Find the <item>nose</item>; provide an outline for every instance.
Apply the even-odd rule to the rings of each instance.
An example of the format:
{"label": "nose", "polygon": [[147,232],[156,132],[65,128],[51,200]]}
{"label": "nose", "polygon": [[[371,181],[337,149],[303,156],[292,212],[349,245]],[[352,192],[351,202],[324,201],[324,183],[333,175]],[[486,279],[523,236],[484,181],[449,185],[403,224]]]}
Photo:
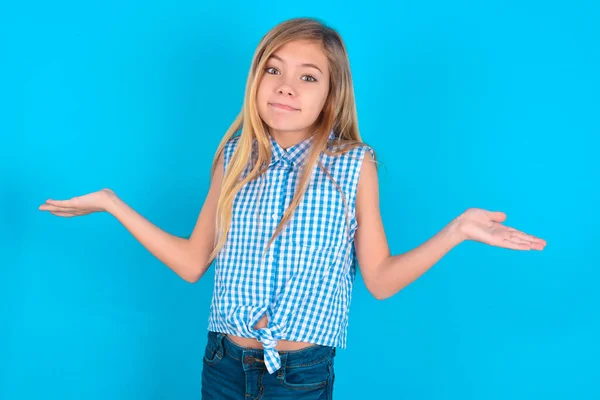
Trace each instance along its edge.
{"label": "nose", "polygon": [[286,96],[292,97],[296,95],[295,91],[293,87],[287,83],[282,83],[277,89],[277,93]]}

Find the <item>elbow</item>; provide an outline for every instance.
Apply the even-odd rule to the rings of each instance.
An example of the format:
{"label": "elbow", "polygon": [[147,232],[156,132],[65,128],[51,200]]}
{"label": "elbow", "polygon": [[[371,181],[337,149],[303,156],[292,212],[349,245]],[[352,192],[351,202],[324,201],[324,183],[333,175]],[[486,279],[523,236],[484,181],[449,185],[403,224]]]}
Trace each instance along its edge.
{"label": "elbow", "polygon": [[202,278],[203,274],[203,273],[193,271],[193,272],[183,275],[181,275],[181,278],[185,280],[187,282],[193,284],[197,282]]}
{"label": "elbow", "polygon": [[378,300],[384,300],[390,298],[403,289],[407,286],[405,282],[401,282],[393,281],[381,275],[367,274],[365,275],[367,276],[363,275],[366,288],[373,297]]}
{"label": "elbow", "polygon": [[400,287],[390,287],[387,285],[382,285],[375,289],[371,289],[369,290],[372,295],[378,300],[384,300],[392,297],[406,287],[405,285],[404,285]]}
{"label": "elbow", "polygon": [[182,276],[182,280],[183,279],[187,282],[191,284],[198,282],[200,280],[200,276]]}
{"label": "elbow", "polygon": [[389,275],[387,266],[386,268],[385,258],[384,260],[372,265],[368,268],[366,267],[361,270],[363,280],[368,291],[377,300],[384,300],[394,295],[397,290],[394,289],[395,284]]}
{"label": "elbow", "polygon": [[390,297],[391,297],[392,294],[383,287],[379,285],[370,284],[366,284],[366,287],[369,292],[375,299],[380,300],[384,300]]}
{"label": "elbow", "polygon": [[382,291],[370,291],[370,292],[375,299],[378,300],[384,300],[390,297],[392,295]]}
{"label": "elbow", "polygon": [[365,283],[366,287],[369,292],[375,299],[380,300],[384,300],[389,298],[393,296],[398,292],[404,288],[404,286],[399,287],[391,285],[390,282],[379,281],[373,280],[366,280]]}
{"label": "elbow", "polygon": [[193,284],[194,283],[198,282],[203,276],[207,270],[209,266],[210,265],[202,265],[200,266],[196,265],[191,266],[193,267],[188,268],[185,274],[181,274],[180,277],[186,281]]}

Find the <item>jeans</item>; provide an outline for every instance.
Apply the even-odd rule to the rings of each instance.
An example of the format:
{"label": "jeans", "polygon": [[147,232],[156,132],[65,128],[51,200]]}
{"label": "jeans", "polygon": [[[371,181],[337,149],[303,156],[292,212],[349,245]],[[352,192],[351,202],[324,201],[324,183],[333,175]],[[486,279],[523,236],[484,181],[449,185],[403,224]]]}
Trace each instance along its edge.
{"label": "jeans", "polygon": [[303,400],[332,400],[334,377],[334,367],[335,347],[316,345],[293,351],[279,351],[282,368],[270,375],[264,363],[264,350],[242,347],[236,344],[223,333],[209,332],[203,361],[202,378],[202,400],[255,400],[288,399]]}

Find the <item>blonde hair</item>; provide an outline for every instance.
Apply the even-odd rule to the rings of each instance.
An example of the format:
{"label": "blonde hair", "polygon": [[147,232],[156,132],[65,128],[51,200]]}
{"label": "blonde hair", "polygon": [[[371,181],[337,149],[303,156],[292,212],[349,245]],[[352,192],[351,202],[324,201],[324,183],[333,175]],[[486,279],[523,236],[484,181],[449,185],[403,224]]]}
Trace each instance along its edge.
{"label": "blonde hair", "polygon": [[[322,111],[314,124],[314,137],[311,150],[307,156],[297,191],[265,249],[266,250],[288,222],[304,194],[314,166],[318,163],[319,166],[335,184],[343,197],[343,192],[328,172],[318,160],[321,151],[330,156],[338,156],[365,144],[360,138],[354,94],[348,57],[345,45],[338,33],[318,20],[310,18],[295,18],[283,22],[271,29],[260,41],[254,54],[247,79],[242,109],[229,128],[220,142],[213,161],[211,172],[212,177],[227,142],[241,129],[241,133],[235,150],[228,164],[223,180],[217,208],[215,247],[209,258],[210,265],[225,243],[231,220],[234,199],[239,190],[247,183],[255,179],[265,172],[271,160],[271,144],[266,125],[259,116],[256,102],[257,92],[265,67],[266,62],[280,47],[289,42],[299,40],[307,40],[319,43],[328,60],[330,72],[330,81],[329,92]],[[254,140],[258,151],[257,158],[249,173],[242,178],[250,160]],[[327,139],[333,130],[336,139],[331,142]]]}

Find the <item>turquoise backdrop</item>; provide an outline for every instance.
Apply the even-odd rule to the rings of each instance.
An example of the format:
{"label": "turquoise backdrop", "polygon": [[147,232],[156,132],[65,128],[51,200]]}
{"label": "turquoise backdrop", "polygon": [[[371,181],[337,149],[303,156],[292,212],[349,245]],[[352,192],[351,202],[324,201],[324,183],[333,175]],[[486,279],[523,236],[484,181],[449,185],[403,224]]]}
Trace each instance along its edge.
{"label": "turquoise backdrop", "polygon": [[380,158],[381,209],[392,254],[400,254],[420,245],[469,206],[507,212],[506,224],[548,240],[545,251],[520,252],[469,242],[461,244],[413,284],[386,301],[374,300],[358,275],[351,308],[348,347],[336,356],[335,398],[425,400],[600,399],[600,304],[598,251],[600,68],[600,7],[597,2],[424,0],[367,2],[306,0],[301,2],[112,1],[4,2],[0,12],[0,174],[2,190],[0,200],[0,400],[200,399],[202,363],[214,270],[192,286],[159,262],[108,213],[67,220],[37,210],[47,198],[64,199],[109,187],[146,218],[170,233],[186,237],[191,232],[208,189],[210,167],[216,146],[240,108],[251,57],[261,36],[277,23],[296,16],[316,16],[340,31],[346,42],[351,59],[362,138],[374,147]]}

